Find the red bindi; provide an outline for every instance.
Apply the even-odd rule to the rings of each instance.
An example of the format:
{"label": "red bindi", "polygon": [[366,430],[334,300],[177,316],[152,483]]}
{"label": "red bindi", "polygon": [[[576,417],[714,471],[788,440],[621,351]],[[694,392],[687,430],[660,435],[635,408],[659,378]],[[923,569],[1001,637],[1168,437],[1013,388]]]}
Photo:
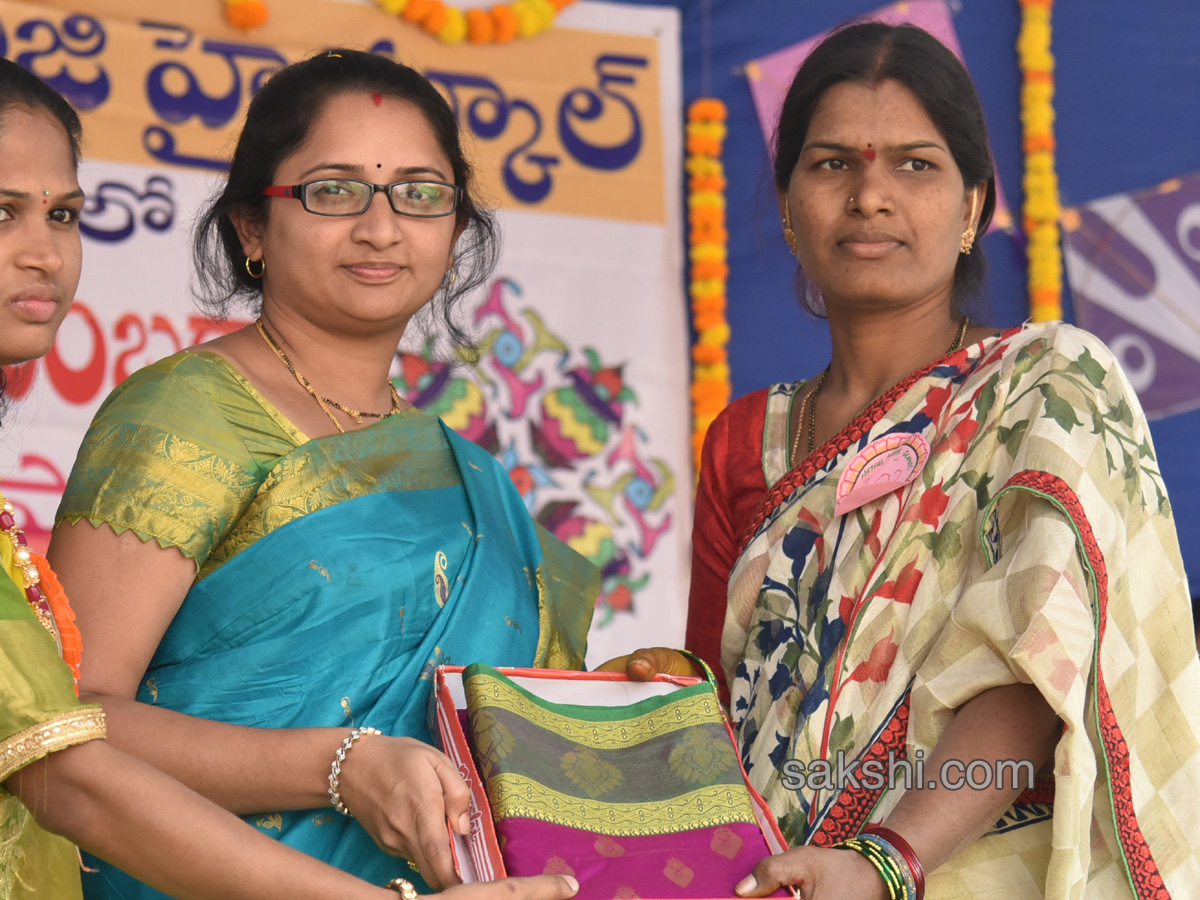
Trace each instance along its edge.
{"label": "red bindi", "polygon": [[372,95],[373,102],[377,106],[381,105],[383,99],[381,93],[377,92]]}
{"label": "red bindi", "polygon": [[869,162],[873,162],[876,157],[876,152],[869,143],[863,154],[865,159]]}

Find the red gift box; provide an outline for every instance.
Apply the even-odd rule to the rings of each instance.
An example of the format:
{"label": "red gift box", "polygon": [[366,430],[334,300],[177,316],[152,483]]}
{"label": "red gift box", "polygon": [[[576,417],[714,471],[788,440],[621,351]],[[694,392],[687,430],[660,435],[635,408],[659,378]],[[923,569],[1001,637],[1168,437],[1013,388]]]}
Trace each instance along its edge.
{"label": "red gift box", "polygon": [[[470,834],[464,837],[450,830],[456,869],[464,883],[495,880],[507,875],[492,817],[488,797],[472,756],[464,725],[466,702],[462,682],[463,666],[440,666],[435,671],[435,691],[437,723],[443,750],[454,763],[470,789]],[[584,672],[523,668],[498,668],[499,672],[543,699],[554,703],[622,706],[696,684],[697,678],[661,675],[649,682],[635,682],[622,673]],[[773,854],[782,852],[787,846],[772,814],[763,800],[746,779],[744,770],[743,777],[766,845]],[[730,742],[736,747],[732,731],[726,722]]]}

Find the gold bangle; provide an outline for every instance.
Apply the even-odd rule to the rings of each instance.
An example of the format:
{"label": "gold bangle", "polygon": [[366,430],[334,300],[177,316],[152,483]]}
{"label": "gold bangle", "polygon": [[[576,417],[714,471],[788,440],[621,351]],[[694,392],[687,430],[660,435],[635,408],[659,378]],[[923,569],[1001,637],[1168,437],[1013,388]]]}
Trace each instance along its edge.
{"label": "gold bangle", "polygon": [[386,889],[393,890],[400,894],[402,900],[416,900],[418,894],[413,884],[406,879],[398,877],[393,879],[386,884]]}

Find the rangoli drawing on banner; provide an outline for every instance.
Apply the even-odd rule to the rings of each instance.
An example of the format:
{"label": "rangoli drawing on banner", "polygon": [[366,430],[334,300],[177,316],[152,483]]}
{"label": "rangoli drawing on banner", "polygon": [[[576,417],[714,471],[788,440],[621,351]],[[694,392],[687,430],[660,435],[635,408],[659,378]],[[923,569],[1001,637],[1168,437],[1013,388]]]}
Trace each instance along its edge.
{"label": "rangoli drawing on banner", "polygon": [[635,419],[636,393],[623,382],[622,365],[606,364],[595,347],[573,347],[555,333],[531,305],[511,310],[521,300],[522,286],[508,277],[493,283],[487,300],[473,316],[482,334],[476,363],[451,363],[438,358],[436,345],[428,340],[421,352],[400,352],[397,386],[412,404],[443,419],[449,426],[495,455],[504,465],[535,520],[602,569],[602,584],[594,627],[604,628],[619,614],[634,612],[638,595],[646,590],[651,579],[646,563],[673,522],[667,507],[675,488],[675,475],[665,461],[646,455],[647,434]]}

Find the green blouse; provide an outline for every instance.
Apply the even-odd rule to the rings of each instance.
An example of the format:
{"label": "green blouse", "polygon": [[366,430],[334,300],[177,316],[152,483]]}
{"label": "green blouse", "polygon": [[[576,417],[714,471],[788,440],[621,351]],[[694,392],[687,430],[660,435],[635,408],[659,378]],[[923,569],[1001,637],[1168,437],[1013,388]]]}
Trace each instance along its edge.
{"label": "green blouse", "polygon": [[[0,696],[0,782],[50,753],[105,735],[104,716],[98,704],[84,705],[75,697],[72,672],[59,655],[53,638],[36,617],[14,576],[11,542],[0,535]],[[78,858],[71,842],[42,830],[18,798],[0,786],[0,898],[34,897],[55,900],[81,897]]]}

